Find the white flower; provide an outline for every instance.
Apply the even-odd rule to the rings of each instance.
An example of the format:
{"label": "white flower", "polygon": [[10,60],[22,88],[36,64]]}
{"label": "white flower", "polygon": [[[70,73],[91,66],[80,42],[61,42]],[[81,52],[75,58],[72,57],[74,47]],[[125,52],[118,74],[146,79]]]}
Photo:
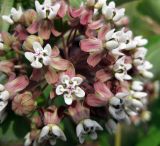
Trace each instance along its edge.
{"label": "white flower", "polygon": [[143,84],[143,82],[139,81],[133,81],[132,86],[131,85],[132,90],[138,91],[142,91],[144,89]]}
{"label": "white flower", "polygon": [[3,39],[2,40],[2,35],[0,33],[0,50],[3,50],[4,46]]}
{"label": "white flower", "polygon": [[51,20],[56,17],[57,14],[60,8],[60,4],[59,3],[55,3],[53,6],[51,0],[45,0],[43,4],[40,4],[38,0],[36,0],[35,3],[36,10],[38,13],[40,18],[43,19],[47,18]]}
{"label": "white flower", "polygon": [[120,51],[125,50],[129,50],[136,47],[136,43],[133,41],[132,40],[132,32],[130,31],[125,31],[125,28],[123,28],[119,31],[115,32],[115,29],[113,29],[106,33],[105,37],[106,43],[106,48],[111,51],[112,54],[116,57],[123,56],[124,54]]}
{"label": "white flower", "polygon": [[131,76],[127,74],[127,71],[131,69],[132,67],[132,65],[128,63],[125,63],[125,56],[122,57],[116,61],[116,62],[113,67],[113,71],[114,69],[116,79],[120,80],[118,81],[130,80],[133,78]]}
{"label": "white flower", "polygon": [[143,47],[140,47],[136,49],[136,53],[135,51],[133,58],[134,56],[134,61],[133,62],[135,66],[142,65],[145,60],[145,57],[147,53],[147,49]]}
{"label": "white flower", "polygon": [[4,120],[7,114],[6,114],[5,110],[8,104],[8,101],[10,96],[8,91],[4,89],[6,88],[1,84],[0,85],[0,122],[1,124]]}
{"label": "white flower", "polygon": [[31,62],[31,66],[34,68],[42,68],[42,66],[43,66],[41,62],[40,62],[42,58],[42,60],[43,64],[47,66],[48,64],[49,66],[50,59],[52,58],[50,58],[52,51],[51,47],[48,43],[44,48],[44,50],[42,47],[40,43],[38,42],[34,42],[33,45],[34,53],[30,52],[25,52],[25,57]]}
{"label": "white flower", "polygon": [[148,40],[143,38],[142,36],[138,36],[134,38],[134,40],[136,43],[138,47],[140,47],[146,45],[148,42]]}
{"label": "white flower", "polygon": [[152,69],[153,65],[148,61],[144,61],[143,64],[137,66],[137,68],[140,74],[141,74],[145,77],[148,78],[153,78],[153,73],[150,71],[148,70]]}
{"label": "white flower", "polygon": [[83,82],[83,79],[79,77],[73,77],[71,78],[67,75],[63,75],[61,78],[61,85],[58,85],[56,89],[56,94],[59,95],[64,95],[64,99],[66,104],[68,105],[72,104],[72,99],[73,101],[74,97],[79,97],[77,98],[81,99],[85,96],[85,92],[78,86]]}
{"label": "white flower", "polygon": [[125,99],[128,95],[128,94],[121,92],[122,93],[117,93],[115,96],[110,99],[109,104],[109,111],[113,118],[118,121],[125,121],[126,123],[130,123],[128,115],[126,114],[125,107]]}
{"label": "white flower", "polygon": [[14,22],[18,22],[23,14],[22,8],[20,6],[18,10],[17,10],[14,8],[11,9],[11,13],[8,15],[4,15],[3,14],[2,19],[10,24],[14,24]]}
{"label": "white flower", "polygon": [[105,125],[106,128],[110,134],[112,134],[116,132],[117,128],[117,121],[113,120],[114,119],[109,119]]}
{"label": "white flower", "polygon": [[125,10],[124,8],[120,9],[115,8],[115,2],[110,2],[108,5],[104,4],[103,5],[102,9],[102,13],[105,17],[107,20],[113,20],[114,22],[118,21],[124,16]]}
{"label": "white flower", "polygon": [[66,141],[66,137],[63,132],[59,127],[59,126],[52,124],[53,125],[48,125],[42,128],[39,138],[38,142],[41,143],[45,141],[49,141],[51,145],[55,145],[56,144],[56,140],[59,139],[64,140],[62,141]]}
{"label": "white flower", "polygon": [[103,129],[100,124],[99,124],[95,121],[90,119],[86,119],[82,121],[77,125],[76,129],[77,137],[78,137],[81,144],[84,143],[85,139],[85,136],[88,135],[89,135],[92,140],[96,140],[97,139],[97,135],[96,131],[99,130],[101,130],[102,132]]}

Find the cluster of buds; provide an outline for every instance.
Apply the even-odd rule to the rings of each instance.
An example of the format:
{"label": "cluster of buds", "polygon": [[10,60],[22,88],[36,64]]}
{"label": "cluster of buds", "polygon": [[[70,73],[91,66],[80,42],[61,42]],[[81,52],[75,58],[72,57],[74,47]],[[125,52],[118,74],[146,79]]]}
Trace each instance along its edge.
{"label": "cluster of buds", "polygon": [[[68,0],[45,0],[42,4],[37,0],[35,0],[35,10],[31,9],[24,11],[20,6],[18,9],[12,8],[9,15],[2,16],[3,20],[12,25],[8,32],[2,32],[0,35],[0,53],[1,57],[0,66],[0,72],[6,76],[0,85],[0,119],[3,123],[7,114],[7,110],[11,110],[17,115],[24,116],[30,120],[31,130],[25,137],[25,146],[38,145],[55,145],[57,140],[67,141],[67,137],[65,134],[65,126],[64,118],[69,118],[73,121],[73,125],[76,125],[75,132],[80,143],[84,143],[86,136],[88,136],[93,140],[97,139],[99,132],[106,129],[111,133],[115,132],[118,123],[124,123],[128,124],[135,123],[138,118],[140,122],[142,113],[147,121],[150,117],[150,113],[147,109],[149,99],[151,92],[147,90],[148,84],[152,84],[149,79],[153,77],[151,70],[152,64],[145,59],[147,51],[145,47],[148,41],[141,36],[134,37],[132,31],[127,27],[128,19],[125,15],[125,9],[116,8],[114,1],[109,3],[105,0],[88,0],[78,8],[72,7]],[[100,121],[107,124],[102,125]],[[50,93],[46,95],[46,90]],[[61,126],[64,121],[64,127]]]}

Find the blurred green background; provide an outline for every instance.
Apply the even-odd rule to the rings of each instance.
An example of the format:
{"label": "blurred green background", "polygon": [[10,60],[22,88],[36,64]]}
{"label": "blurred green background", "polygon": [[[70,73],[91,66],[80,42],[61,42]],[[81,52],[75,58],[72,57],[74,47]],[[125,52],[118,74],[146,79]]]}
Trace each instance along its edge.
{"label": "blurred green background", "polygon": [[[130,27],[133,31],[135,35],[142,35],[147,38],[148,38],[149,42],[148,47],[147,45],[148,50],[148,54],[147,58],[154,66],[153,71],[155,75],[153,81],[156,81],[160,79],[160,0],[114,0],[118,6],[126,8],[126,14],[130,20]],[[87,144],[86,146],[145,146],[160,146],[160,97],[153,97],[154,101],[150,104],[149,108],[152,113],[152,119],[148,123],[144,124],[144,123],[137,126],[123,127],[121,128],[120,139],[121,142],[117,144],[115,142],[115,135],[109,135],[106,131],[100,134],[97,142]],[[29,125],[25,121],[23,118],[16,116],[11,113],[8,117],[6,121],[0,126],[0,146],[21,146],[22,144],[23,138],[29,129]],[[22,5],[25,9],[30,8],[34,8],[34,0],[0,0],[0,15],[7,14],[10,12],[11,7],[15,7],[18,5]],[[75,133],[71,129],[73,128],[67,126],[68,131],[67,135],[71,136],[67,142],[62,144],[58,142],[57,146],[76,146],[75,142]],[[7,31],[10,26],[5,23],[0,19],[0,31]],[[70,0],[73,6],[77,6],[80,4],[81,0]],[[65,121],[70,125],[70,121]],[[74,135],[74,139],[72,136],[70,135]]]}

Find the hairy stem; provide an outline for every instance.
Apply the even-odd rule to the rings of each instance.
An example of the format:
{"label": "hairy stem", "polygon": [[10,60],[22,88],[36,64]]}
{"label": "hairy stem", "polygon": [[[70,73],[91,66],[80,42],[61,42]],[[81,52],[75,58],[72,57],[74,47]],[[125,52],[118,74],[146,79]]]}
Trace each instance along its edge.
{"label": "hairy stem", "polygon": [[119,123],[117,126],[117,130],[115,136],[115,146],[121,146],[121,125]]}

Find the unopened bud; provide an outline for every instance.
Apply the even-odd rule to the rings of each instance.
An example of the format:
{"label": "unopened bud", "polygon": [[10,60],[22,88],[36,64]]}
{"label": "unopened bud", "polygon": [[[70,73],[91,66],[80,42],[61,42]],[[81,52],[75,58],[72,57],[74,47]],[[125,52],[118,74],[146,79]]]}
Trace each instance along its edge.
{"label": "unopened bud", "polygon": [[12,104],[12,109],[16,114],[20,115],[24,115],[28,114],[35,109],[36,104],[34,100],[33,99],[32,94],[30,92],[26,92],[22,94],[20,94],[14,97]]}
{"label": "unopened bud", "polygon": [[42,45],[43,45],[43,41],[42,38],[39,37],[34,35],[29,35],[31,36],[28,36],[26,40],[23,44],[23,48],[26,50],[31,51],[33,50],[33,44],[34,42],[38,42]]}

